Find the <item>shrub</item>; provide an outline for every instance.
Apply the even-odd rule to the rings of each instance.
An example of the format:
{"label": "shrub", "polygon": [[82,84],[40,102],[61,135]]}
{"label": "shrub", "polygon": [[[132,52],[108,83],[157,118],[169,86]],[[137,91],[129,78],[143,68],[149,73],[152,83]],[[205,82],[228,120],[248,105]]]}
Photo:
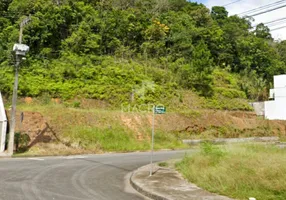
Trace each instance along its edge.
{"label": "shrub", "polygon": [[206,156],[207,156],[211,159],[213,164],[215,164],[219,162],[221,158],[222,159],[226,154],[226,152],[220,147],[212,144],[208,142],[205,142],[201,144],[200,149],[201,147],[201,153]]}

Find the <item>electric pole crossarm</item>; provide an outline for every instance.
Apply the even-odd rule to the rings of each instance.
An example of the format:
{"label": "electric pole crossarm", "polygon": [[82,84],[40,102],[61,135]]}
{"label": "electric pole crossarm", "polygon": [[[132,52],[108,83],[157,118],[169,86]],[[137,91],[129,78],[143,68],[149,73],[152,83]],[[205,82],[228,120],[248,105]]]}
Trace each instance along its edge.
{"label": "electric pole crossarm", "polygon": [[28,24],[31,19],[31,15],[28,15],[30,16],[26,18],[21,22],[20,27],[19,42],[19,44],[22,44],[23,32],[24,26]]}

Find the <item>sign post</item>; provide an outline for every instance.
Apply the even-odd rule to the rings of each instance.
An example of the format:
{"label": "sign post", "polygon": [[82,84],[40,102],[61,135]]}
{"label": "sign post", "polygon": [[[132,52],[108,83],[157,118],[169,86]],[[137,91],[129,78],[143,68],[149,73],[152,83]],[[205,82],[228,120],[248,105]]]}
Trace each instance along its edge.
{"label": "sign post", "polygon": [[153,159],[154,147],[154,143],[155,127],[155,115],[158,114],[165,114],[166,112],[166,108],[163,106],[153,106],[153,110],[152,108],[153,113],[152,128],[152,135],[151,148],[150,165],[150,176],[154,175],[153,174]]}

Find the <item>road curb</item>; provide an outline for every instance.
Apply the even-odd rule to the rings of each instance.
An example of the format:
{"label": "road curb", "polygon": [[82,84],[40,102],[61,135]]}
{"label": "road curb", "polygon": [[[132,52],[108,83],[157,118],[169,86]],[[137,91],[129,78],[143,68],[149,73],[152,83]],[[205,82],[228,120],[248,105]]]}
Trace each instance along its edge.
{"label": "road curb", "polygon": [[136,183],[133,179],[134,174],[139,170],[140,170],[140,168],[138,169],[133,172],[132,173],[130,179],[130,183],[133,188],[140,193],[145,196],[154,200],[172,200],[155,193],[156,192],[152,192],[147,190],[142,187],[141,187],[137,184]]}
{"label": "road curb", "polygon": [[155,200],[188,200],[192,199],[201,200],[233,200],[231,198],[217,194],[212,193],[201,188],[196,185],[185,180],[180,173],[173,169],[156,166],[157,170],[154,170],[154,174],[151,178],[149,175],[149,168],[150,164],[145,166],[141,167],[136,170],[131,174],[130,179],[130,185],[138,192],[148,198]]}
{"label": "road curb", "polygon": [[0,153],[0,158],[11,158],[13,156],[7,153]]}
{"label": "road curb", "polygon": [[220,138],[212,140],[205,140],[201,139],[195,140],[183,140],[183,142],[184,144],[195,145],[205,142],[208,142],[216,144],[232,143],[236,143],[253,142],[277,142],[279,141],[279,137],[250,137],[248,138]]}

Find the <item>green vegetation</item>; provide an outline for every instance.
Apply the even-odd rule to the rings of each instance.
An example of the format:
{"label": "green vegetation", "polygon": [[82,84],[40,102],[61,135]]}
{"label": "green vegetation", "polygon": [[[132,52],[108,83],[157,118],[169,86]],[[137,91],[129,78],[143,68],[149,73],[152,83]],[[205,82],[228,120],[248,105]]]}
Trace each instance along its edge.
{"label": "green vegetation", "polygon": [[201,152],[191,156],[187,156],[180,162],[176,166],[179,171],[191,182],[209,191],[238,199],[247,199],[250,197],[255,197],[256,199],[267,200],[277,199],[282,200],[286,198],[286,184],[285,180],[286,176],[286,161],[285,156],[286,150],[270,145],[252,144],[248,144],[232,146],[216,146],[206,143],[201,146]]}
{"label": "green vegetation", "polygon": [[[127,152],[140,150],[144,151],[150,149],[152,116],[151,112],[128,111],[111,108],[102,102],[84,99],[67,101],[63,104],[58,104],[50,100],[48,104],[45,98],[34,99],[30,105],[23,102],[18,103],[18,110],[24,111],[24,122],[22,132],[22,136],[18,138],[19,147],[17,151],[25,153],[21,155],[46,155],[91,153],[114,152]],[[226,111],[199,109],[186,109],[187,106],[179,111],[170,105],[166,114],[162,115],[157,115],[155,119],[155,149],[182,149],[190,147],[181,142],[185,139],[205,139],[243,137],[276,136],[285,137],[285,123],[279,122],[271,122],[257,118],[252,112],[236,111]],[[39,137],[39,129],[43,130],[47,127],[46,122],[52,130],[48,129]],[[204,101],[200,102],[196,101],[195,107],[204,105]],[[187,99],[192,98],[188,95]]]}
{"label": "green vegetation", "polygon": [[[34,112],[41,113],[47,121],[53,132],[52,134],[49,128],[42,136],[42,138],[49,138],[47,142],[41,141],[37,142],[32,146],[27,148],[26,139],[18,139],[19,147],[19,153],[23,152],[23,155],[50,155],[49,149],[51,148],[54,155],[61,154],[98,153],[109,152],[120,152],[143,151],[150,150],[151,134],[151,125],[149,119],[153,115],[149,112],[145,113],[137,112],[124,112],[120,110],[111,110],[96,108],[74,108],[74,101],[67,105],[50,103],[46,105],[42,105],[35,101],[31,106],[20,102],[18,108],[25,112],[25,119],[28,120],[32,117]],[[177,134],[169,130],[164,129],[161,125],[165,126],[169,124],[165,122],[159,123],[157,121],[155,135],[155,150],[166,149],[183,149],[189,147],[182,142],[182,137],[177,137]],[[35,139],[33,136],[38,133],[38,127],[46,128],[45,121],[41,121],[40,118],[32,118],[34,120],[37,120],[37,124],[31,124],[33,127],[28,127],[31,139],[28,141],[32,143]],[[87,106],[85,102],[75,100],[76,104],[80,103],[81,107]]]}
{"label": "green vegetation", "polygon": [[[228,16],[227,10],[222,7],[213,7],[211,11],[201,4],[182,0],[127,0],[121,1],[107,0],[103,1],[95,0],[67,0],[63,1],[45,0],[7,0],[0,2],[0,90],[7,98],[12,94],[13,72],[12,66],[14,62],[12,47],[18,40],[19,24],[25,16],[32,15],[32,21],[25,27],[23,42],[30,46],[30,53],[25,62],[21,65],[19,92],[20,96],[60,98],[65,100],[77,98],[84,98],[102,100],[118,107],[121,103],[165,103],[172,99],[178,99],[182,104],[182,97],[179,91],[192,91],[205,98],[205,108],[240,110],[250,110],[246,102],[248,98],[254,100],[261,100],[267,98],[266,91],[270,87],[273,75],[286,72],[285,57],[286,42],[274,42],[268,28],[261,24],[254,31],[250,31],[252,26],[248,18],[241,18],[237,16]],[[73,107],[81,107],[76,102]]]}
{"label": "green vegetation", "polygon": [[157,164],[159,165],[157,166],[164,167],[168,167],[168,163],[166,162],[161,162]]}
{"label": "green vegetation", "polygon": [[[79,127],[70,127],[72,130],[66,133],[65,137],[71,142],[73,146],[76,146],[92,152],[101,152],[99,151],[108,152],[124,152],[142,150],[150,150],[150,140],[143,140],[141,141],[136,138],[134,133],[125,130],[121,127],[112,127],[104,129],[97,128]],[[186,148],[186,146],[179,140],[169,133],[163,133],[159,131],[155,135],[155,140],[156,142],[154,148],[158,150],[161,149],[171,149]]]}
{"label": "green vegetation", "polygon": [[[268,29],[262,24],[253,32],[250,19],[237,16],[228,16],[227,10],[222,7],[214,7],[210,10],[202,4],[184,0],[125,0],[121,1],[109,0],[100,1],[96,0],[8,0],[0,2],[0,90],[6,99],[11,99],[15,59],[12,50],[13,44],[18,41],[19,23],[27,16],[31,14],[32,20],[24,28],[23,43],[31,47],[26,61],[21,64],[19,82],[19,97],[32,97],[31,102],[17,107],[24,110],[40,112],[55,129],[60,141],[56,141],[66,148],[73,148],[85,151],[128,151],[148,149],[150,140],[150,122],[147,110],[149,105],[162,104],[168,107],[168,116],[157,118],[161,126],[156,129],[156,149],[167,148],[185,148],[180,140],[191,138],[233,137],[260,135],[280,135],[283,129],[277,125],[272,126],[255,118],[250,124],[245,120],[239,122],[230,114],[204,112],[208,109],[238,111],[251,111],[248,101],[267,99],[267,92],[272,82],[272,76],[286,72],[285,55],[286,43],[273,41]],[[27,149],[28,138],[18,138],[21,144],[18,149]],[[123,113],[119,110],[124,108],[131,112]],[[98,102],[87,105],[87,101]],[[145,112],[140,112],[141,105]],[[229,118],[233,121],[228,123]]]}

